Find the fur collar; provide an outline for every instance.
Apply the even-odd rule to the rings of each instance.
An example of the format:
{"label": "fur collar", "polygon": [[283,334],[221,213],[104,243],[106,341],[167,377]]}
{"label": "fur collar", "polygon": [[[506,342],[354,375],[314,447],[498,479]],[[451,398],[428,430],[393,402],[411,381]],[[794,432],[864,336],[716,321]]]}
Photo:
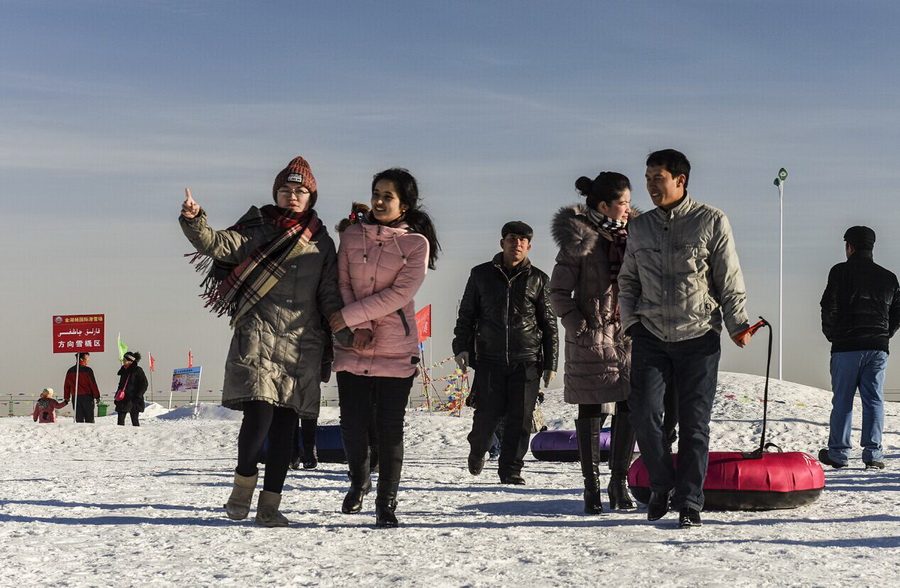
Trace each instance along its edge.
{"label": "fur collar", "polygon": [[551,234],[558,247],[576,257],[582,257],[587,255],[595,249],[598,239],[602,238],[598,232],[596,224],[592,222],[588,216],[588,209],[586,205],[579,203],[562,207],[554,215],[551,224]]}
{"label": "fur collar", "polygon": [[[554,216],[551,223],[551,234],[558,247],[575,257],[583,257],[594,251],[598,244],[598,240],[603,238],[598,231],[597,225],[589,219],[587,204],[577,203],[561,207]],[[632,209],[631,220],[639,214],[638,210]]]}

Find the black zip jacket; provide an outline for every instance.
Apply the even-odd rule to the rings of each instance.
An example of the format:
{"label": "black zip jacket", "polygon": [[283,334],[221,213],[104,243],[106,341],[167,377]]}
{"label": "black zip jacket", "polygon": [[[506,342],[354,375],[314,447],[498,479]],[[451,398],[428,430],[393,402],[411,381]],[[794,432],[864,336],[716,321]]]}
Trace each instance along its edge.
{"label": "black zip jacket", "polygon": [[557,320],[549,303],[549,277],[526,259],[508,275],[502,265],[502,253],[496,255],[493,260],[474,267],[471,271],[459,308],[452,346],[454,355],[467,350],[474,368],[478,361],[489,361],[507,365],[537,361],[543,370],[556,370],[558,359]]}
{"label": "black zip jacket", "polygon": [[900,288],[896,274],[874,263],[871,251],[860,250],[855,252],[847,261],[833,266],[829,274],[827,285],[821,300],[822,332],[832,344],[831,352],[878,350],[888,352],[890,339],[900,327]]}

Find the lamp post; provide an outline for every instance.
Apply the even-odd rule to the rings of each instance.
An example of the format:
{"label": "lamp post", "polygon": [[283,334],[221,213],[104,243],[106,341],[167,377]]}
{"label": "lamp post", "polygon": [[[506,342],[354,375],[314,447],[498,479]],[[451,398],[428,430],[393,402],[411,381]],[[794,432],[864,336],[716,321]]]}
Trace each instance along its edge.
{"label": "lamp post", "polygon": [[774,183],[779,192],[780,218],[779,253],[779,298],[778,305],[779,309],[778,316],[778,379],[782,381],[783,333],[784,329],[783,316],[783,186],[788,174],[785,168],[781,168],[778,173]]}

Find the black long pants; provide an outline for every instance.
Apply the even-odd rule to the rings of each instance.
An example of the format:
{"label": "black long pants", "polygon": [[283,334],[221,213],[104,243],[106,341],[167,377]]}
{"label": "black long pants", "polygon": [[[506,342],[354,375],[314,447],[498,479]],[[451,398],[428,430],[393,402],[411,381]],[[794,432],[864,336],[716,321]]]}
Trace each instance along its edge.
{"label": "black long pants", "polygon": [[468,437],[472,454],[483,455],[489,449],[491,440],[499,422],[505,415],[505,425],[498,464],[498,474],[502,478],[508,475],[521,473],[524,462],[524,456],[527,451],[532,427],[532,418],[539,388],[540,371],[536,362],[529,362],[510,366],[479,360],[474,379],[475,405],[472,429]]}
{"label": "black long pants", "polygon": [[249,477],[258,473],[258,456],[267,437],[270,443],[267,452],[263,489],[270,492],[281,493],[287,473],[290,460],[294,435],[298,422],[298,415],[293,409],[276,406],[264,401],[248,401],[243,404],[243,418],[238,438],[238,463],[235,471],[238,475]]}
{"label": "black long pants", "polygon": [[94,423],[94,408],[95,404],[93,398],[90,394],[84,394],[78,396],[75,400],[75,418],[76,422]]}
{"label": "black long pants", "polygon": [[139,417],[140,411],[137,407],[132,407],[129,411],[125,412],[117,412],[117,425],[124,426],[126,416],[130,415],[132,425],[136,427],[140,426],[139,423]]}
{"label": "black long pants", "polygon": [[376,501],[384,505],[396,498],[401,473],[404,452],[403,440],[405,412],[414,376],[404,378],[359,376],[342,370],[336,374],[339,393],[341,432],[353,484],[365,483],[358,477],[368,475],[370,429],[374,426],[377,432],[379,478]]}

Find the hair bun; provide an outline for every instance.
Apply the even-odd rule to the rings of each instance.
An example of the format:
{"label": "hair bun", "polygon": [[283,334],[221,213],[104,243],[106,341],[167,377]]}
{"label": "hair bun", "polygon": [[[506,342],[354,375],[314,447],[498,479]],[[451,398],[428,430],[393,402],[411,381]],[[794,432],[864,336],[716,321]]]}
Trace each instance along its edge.
{"label": "hair bun", "polygon": [[575,186],[576,188],[582,196],[588,196],[590,192],[592,184],[593,183],[591,179],[585,176],[580,176],[575,182]]}

